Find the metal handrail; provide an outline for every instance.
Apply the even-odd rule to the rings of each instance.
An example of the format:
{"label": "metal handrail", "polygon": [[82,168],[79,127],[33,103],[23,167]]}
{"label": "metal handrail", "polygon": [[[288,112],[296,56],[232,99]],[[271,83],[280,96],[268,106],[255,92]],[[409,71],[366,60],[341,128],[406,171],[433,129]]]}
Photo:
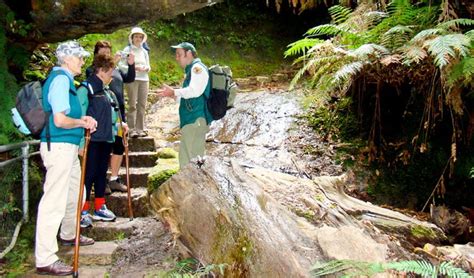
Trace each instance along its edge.
{"label": "metal handrail", "polygon": [[31,140],[29,141],[24,141],[24,142],[5,145],[0,146],[0,153],[1,153],[21,148],[22,152],[21,156],[9,159],[5,161],[0,162],[0,168],[2,168],[21,159],[22,161],[22,191],[23,213],[23,217],[16,226],[12,240],[8,247],[4,251],[0,253],[0,259],[4,257],[14,246],[20,230],[21,225],[29,221],[28,212],[29,192],[28,179],[28,175],[29,171],[28,166],[30,157],[39,154],[39,152],[30,153],[30,146],[37,145],[41,142],[38,140]]}

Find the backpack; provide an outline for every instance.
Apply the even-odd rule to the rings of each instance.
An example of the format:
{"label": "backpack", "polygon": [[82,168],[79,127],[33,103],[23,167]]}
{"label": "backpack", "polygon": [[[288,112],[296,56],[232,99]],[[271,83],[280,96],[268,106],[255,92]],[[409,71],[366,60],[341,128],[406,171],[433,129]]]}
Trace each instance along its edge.
{"label": "backpack", "polygon": [[207,106],[213,120],[218,120],[224,117],[227,110],[233,106],[235,95],[238,90],[237,85],[232,78],[232,73],[231,69],[227,66],[221,66],[217,64],[210,67],[209,70],[209,76],[211,84],[211,88],[209,96],[207,98]]}
{"label": "backpack", "polygon": [[[48,143],[48,149],[49,147],[49,118],[52,111],[45,111],[43,108],[43,94],[42,89],[45,82],[49,79],[66,73],[59,70],[51,71],[46,80],[42,81],[32,81],[23,86],[17,94],[15,107],[11,109],[12,119],[14,125],[22,134],[29,135],[36,139],[39,139],[44,128],[46,127],[47,129],[46,135]],[[71,89],[69,93],[74,93]]]}
{"label": "backpack", "polygon": [[43,98],[42,91],[42,82],[38,81],[32,81],[23,86],[17,94],[15,107],[11,109],[12,119],[15,127],[22,133],[26,135],[31,135],[34,139],[39,139],[42,131],[48,121],[49,116],[51,112],[43,111],[42,98]]}

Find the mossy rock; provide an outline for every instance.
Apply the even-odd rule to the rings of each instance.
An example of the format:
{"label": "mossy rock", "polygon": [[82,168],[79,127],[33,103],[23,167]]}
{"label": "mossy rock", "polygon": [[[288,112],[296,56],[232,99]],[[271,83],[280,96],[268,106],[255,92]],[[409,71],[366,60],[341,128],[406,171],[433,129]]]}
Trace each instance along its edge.
{"label": "mossy rock", "polygon": [[148,176],[147,187],[149,195],[158,188],[162,184],[172,176],[179,170],[179,163],[177,158],[170,158],[166,159],[160,158],[157,165],[153,168]]}
{"label": "mossy rock", "polygon": [[170,148],[162,148],[157,152],[158,158],[166,159],[177,158],[178,156],[178,154],[174,149]]}

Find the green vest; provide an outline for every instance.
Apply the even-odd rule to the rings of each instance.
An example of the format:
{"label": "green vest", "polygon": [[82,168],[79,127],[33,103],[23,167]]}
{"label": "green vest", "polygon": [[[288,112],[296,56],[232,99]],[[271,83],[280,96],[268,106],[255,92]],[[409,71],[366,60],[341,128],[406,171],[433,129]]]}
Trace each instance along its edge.
{"label": "green vest", "polygon": [[[212,121],[212,117],[208,111],[207,107],[206,100],[210,93],[210,82],[208,81],[205,91],[199,97],[187,99],[181,98],[180,103],[179,111],[180,121],[180,128],[188,124],[194,123],[198,118],[202,117],[206,119],[206,123],[209,125]],[[186,77],[183,83],[183,88],[188,87],[191,80],[191,69],[194,64],[199,63],[207,70],[207,67],[203,64],[199,58],[195,58],[190,65],[187,65],[185,69]]]}
{"label": "green vest", "polygon": [[[66,129],[57,127],[54,123],[53,114],[49,118],[50,142],[54,142],[69,143],[79,145],[84,133],[84,129],[79,127],[77,128]],[[80,102],[76,92],[76,89],[74,85],[74,81],[69,77],[70,86],[69,93],[69,101],[70,111],[66,116],[76,119],[80,119],[83,115]],[[52,81],[56,76],[61,75],[68,75],[60,70],[56,70],[51,72],[47,80],[43,86],[43,106],[45,111],[50,111],[52,110],[51,106],[48,101],[49,87]],[[46,135],[46,128],[44,128],[41,134],[41,142],[47,142]]]}

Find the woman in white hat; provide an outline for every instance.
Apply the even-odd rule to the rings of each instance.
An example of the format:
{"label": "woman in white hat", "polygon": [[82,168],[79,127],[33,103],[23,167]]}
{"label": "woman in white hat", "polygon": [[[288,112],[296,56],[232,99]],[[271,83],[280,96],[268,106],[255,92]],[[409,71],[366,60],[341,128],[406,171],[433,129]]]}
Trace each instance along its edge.
{"label": "woman in white hat", "polygon": [[[135,81],[126,85],[128,96],[128,102],[129,110],[127,114],[128,124],[130,131],[130,137],[145,137],[147,134],[144,129],[146,105],[147,105],[147,96],[149,88],[149,77],[150,65],[148,51],[142,46],[147,40],[147,36],[140,27],[133,27],[129,35],[129,39],[130,45],[124,48],[123,53],[133,53],[135,56],[135,70],[136,72]],[[128,65],[125,59],[120,64],[121,69],[126,72]]]}

